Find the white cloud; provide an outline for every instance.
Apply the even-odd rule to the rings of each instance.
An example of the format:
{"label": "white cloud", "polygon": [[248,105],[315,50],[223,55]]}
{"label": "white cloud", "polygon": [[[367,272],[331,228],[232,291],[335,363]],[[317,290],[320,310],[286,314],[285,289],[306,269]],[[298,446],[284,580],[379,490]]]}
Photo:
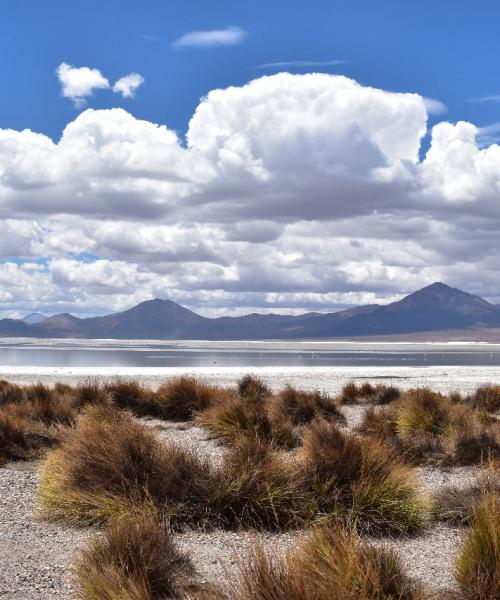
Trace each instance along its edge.
{"label": "white cloud", "polygon": [[428,113],[434,115],[440,115],[444,114],[448,112],[448,107],[442,102],[436,99],[431,98],[427,97],[423,97],[423,100]]}
{"label": "white cloud", "polygon": [[239,27],[234,26],[219,30],[197,31],[187,32],[173,42],[173,48],[196,47],[205,48],[217,46],[233,46],[239,44],[247,35],[246,31]]}
{"label": "white cloud", "polygon": [[470,104],[471,103],[478,103],[493,102],[495,103],[500,102],[500,95],[487,95],[489,96],[478,97],[469,99]]}
{"label": "white cloud", "polygon": [[124,98],[134,98],[136,90],[145,82],[144,77],[137,73],[132,73],[117,80],[113,87],[113,92],[121,94]]}
{"label": "white cloud", "polygon": [[[0,261],[0,285],[10,296],[0,297],[5,312],[35,308],[50,312],[77,307],[82,311],[118,310],[154,296],[169,297],[206,313],[217,314],[224,309],[325,310],[352,303],[385,301],[438,279],[492,298],[498,295],[500,204],[500,146],[483,142],[497,132],[496,124],[481,129],[470,123],[437,123],[430,132],[431,146],[421,159],[421,142],[427,131],[428,100],[417,94],[398,94],[363,86],[345,77],[323,74],[294,75],[283,73],[254,80],[243,86],[211,91],[199,104],[190,122],[185,143],[168,127],[137,119],[122,109],[84,111],[67,126],[57,143],[39,133],[0,129]],[[74,255],[81,253],[86,257],[83,263]]]}
{"label": "white cloud", "polygon": [[87,97],[92,95],[94,90],[99,89],[108,89],[110,86],[109,82],[101,73],[98,69],[85,67],[75,67],[63,62],[56,70],[57,75],[62,87],[62,95],[67,98],[71,99],[76,107],[80,107],[84,105]]}
{"label": "white cloud", "polygon": [[264,63],[257,66],[257,68],[264,69],[278,69],[290,67],[307,68],[311,67],[332,66],[345,64],[349,61],[343,60],[330,60],[322,61],[300,60],[296,60],[294,61],[283,61]]}

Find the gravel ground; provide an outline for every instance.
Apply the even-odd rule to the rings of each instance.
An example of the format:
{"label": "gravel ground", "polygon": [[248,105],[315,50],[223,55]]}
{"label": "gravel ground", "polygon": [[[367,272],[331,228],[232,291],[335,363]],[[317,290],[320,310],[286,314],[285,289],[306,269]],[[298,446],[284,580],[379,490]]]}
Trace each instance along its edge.
{"label": "gravel ground", "polygon": [[12,600],[40,600],[48,598],[68,599],[72,597],[69,566],[76,551],[90,535],[85,531],[77,531],[37,520],[34,514],[34,502],[38,478],[37,463],[12,464],[0,469],[0,598]]}
{"label": "gravel ground", "polygon": [[454,589],[454,580],[452,574],[454,560],[465,532],[465,528],[450,527],[439,523],[417,537],[405,539],[396,539],[384,538],[380,540],[370,540],[373,545],[394,549],[398,553],[407,574],[422,582],[430,591],[434,591],[436,598],[440,598],[443,591]]}

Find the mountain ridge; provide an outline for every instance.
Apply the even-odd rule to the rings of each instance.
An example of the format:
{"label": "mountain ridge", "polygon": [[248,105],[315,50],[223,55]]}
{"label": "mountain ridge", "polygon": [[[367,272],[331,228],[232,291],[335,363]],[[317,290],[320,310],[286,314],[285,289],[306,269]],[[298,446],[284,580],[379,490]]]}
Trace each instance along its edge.
{"label": "mountain ridge", "polygon": [[250,339],[298,339],[396,335],[453,330],[482,329],[500,328],[500,307],[481,298],[440,282],[435,282],[396,301],[386,305],[375,304],[355,307],[332,313],[321,313],[311,312],[298,315],[287,315],[254,313],[240,316],[204,317],[170,300],[157,298],[142,302],[126,310],[104,316],[80,318],[68,313],[61,313],[30,324],[23,320],[7,319],[0,320],[0,336],[60,338],[169,339],[227,340]]}

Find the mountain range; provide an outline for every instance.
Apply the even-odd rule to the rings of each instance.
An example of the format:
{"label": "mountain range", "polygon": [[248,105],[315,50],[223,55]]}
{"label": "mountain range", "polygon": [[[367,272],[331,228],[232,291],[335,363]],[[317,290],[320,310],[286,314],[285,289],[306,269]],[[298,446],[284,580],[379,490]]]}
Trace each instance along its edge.
{"label": "mountain range", "polygon": [[46,317],[38,312],[23,319],[0,319],[0,336],[51,338],[138,339],[191,339],[204,340],[295,339],[369,337],[447,331],[486,330],[500,328],[500,306],[492,304],[479,297],[448,286],[440,282],[436,282],[397,301],[386,305],[368,305],[330,313],[308,313],[297,315],[261,314],[255,313],[242,316],[209,318],[197,314],[170,300],[158,299],[143,302],[128,310],[100,317],[80,318],[67,313]]}

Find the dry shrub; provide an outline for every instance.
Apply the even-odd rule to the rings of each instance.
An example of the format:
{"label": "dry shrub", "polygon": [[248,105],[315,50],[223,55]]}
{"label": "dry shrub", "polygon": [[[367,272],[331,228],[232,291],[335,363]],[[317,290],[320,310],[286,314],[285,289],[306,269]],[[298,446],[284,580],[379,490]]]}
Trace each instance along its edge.
{"label": "dry shrub", "polygon": [[470,530],[462,546],[456,562],[455,576],[464,600],[492,600],[500,597],[500,494],[486,494],[480,501],[473,513]]}
{"label": "dry shrub", "polygon": [[104,396],[108,395],[113,404],[120,409],[129,410],[139,416],[157,416],[156,404],[153,391],[133,380],[117,380],[113,382],[105,384],[103,388]]}
{"label": "dry shrub", "polygon": [[475,392],[467,397],[466,401],[476,408],[483,410],[489,413],[495,413],[500,411],[500,385],[494,385],[490,384],[481,386],[475,390]]}
{"label": "dry shrub", "polygon": [[338,422],[344,426],[347,422],[345,417],[339,409],[335,401],[327,395],[323,394],[319,391],[309,392],[298,390],[291,386],[287,386],[276,396],[270,404],[270,412],[271,418],[281,416],[290,419],[294,426],[298,426],[305,425],[317,418],[321,418]]}
{"label": "dry shrub", "polygon": [[158,416],[165,419],[169,419],[185,421],[192,419],[195,414],[199,412],[207,409],[218,399],[224,399],[229,396],[228,391],[208,384],[193,377],[184,376],[170,380],[158,388],[154,397],[154,402],[158,412]]}
{"label": "dry shrub", "polygon": [[363,439],[340,431],[335,425],[319,420],[308,428],[304,436],[303,458],[298,467],[301,478],[315,501],[319,514],[336,515],[341,513],[344,519],[361,530],[371,533],[405,533],[417,530],[426,524],[429,512],[428,502],[421,497],[411,469],[388,448],[376,439]]}
{"label": "dry shrub", "polygon": [[127,510],[131,503],[150,501],[161,508],[174,521],[196,522],[204,518],[207,490],[212,488],[210,465],[193,454],[182,449],[161,444],[151,429],[141,424],[125,413],[90,405],[84,412],[73,434],[67,437],[61,447],[50,454],[42,471],[39,495],[41,511],[47,518],[58,519],[77,524],[89,524],[102,522]]}
{"label": "dry shrub", "polygon": [[445,463],[474,464],[499,456],[500,451],[499,438],[500,431],[498,423],[484,412],[453,401],[439,393],[423,388],[419,388],[404,393],[399,400],[379,410],[373,409],[368,410],[359,429],[362,433],[380,436],[390,442],[395,448],[418,461],[437,460]]}
{"label": "dry shrub", "polygon": [[365,403],[377,405],[382,405],[389,404],[400,397],[401,392],[397,387],[380,384],[374,385],[368,382],[363,383],[359,386],[352,382],[345,385],[342,389],[339,396],[339,402],[342,404],[356,404]]}
{"label": "dry shrub", "polygon": [[6,404],[22,402],[25,398],[25,394],[24,389],[20,386],[9,382],[5,380],[0,380],[0,407]]}
{"label": "dry shrub", "polygon": [[337,527],[317,529],[295,550],[282,557],[275,557],[259,546],[254,548],[249,561],[240,564],[240,580],[232,585],[231,600],[397,600],[424,600],[421,588],[404,574],[400,560],[394,552],[373,548],[362,542],[355,532]]}
{"label": "dry shrub", "polygon": [[239,396],[250,402],[262,402],[269,398],[272,394],[270,388],[261,380],[253,375],[249,374],[244,376],[239,380],[237,385]]}
{"label": "dry shrub", "polygon": [[222,526],[231,528],[240,527],[259,529],[286,529],[297,525],[306,519],[312,517],[312,513],[306,513],[309,506],[308,499],[294,473],[276,450],[261,440],[253,441],[243,436],[226,455],[218,474],[218,486],[214,491],[211,511]]}
{"label": "dry shrub", "polygon": [[272,444],[278,447],[289,449],[297,445],[300,440],[301,428],[317,418],[322,418],[345,424],[346,420],[333,399],[319,392],[304,392],[289,386],[273,397],[265,384],[251,375],[239,381],[239,397],[230,396],[220,397],[206,410],[199,414],[199,422],[228,443],[233,443],[243,436]]}
{"label": "dry shrub", "polygon": [[216,399],[209,408],[198,415],[199,424],[209,429],[218,437],[229,444],[237,443],[243,436],[251,440],[271,443],[277,447],[290,448],[297,444],[298,440],[292,421],[281,414],[275,414],[272,419],[266,405],[254,402],[249,402],[239,397],[228,397]]}
{"label": "dry shrub", "polygon": [[76,412],[70,399],[65,396],[60,396],[48,387],[39,384],[23,388],[2,382],[0,387],[3,391],[5,403],[0,404],[0,463],[2,464],[9,460],[28,460],[38,457],[46,448],[54,445],[61,437],[65,429],[73,424],[76,418]]}
{"label": "dry shrub", "polygon": [[79,383],[77,387],[72,389],[74,406],[81,409],[88,405],[93,405],[110,406],[112,403],[112,399],[109,393],[105,389],[103,385],[96,379],[92,378],[87,378]]}
{"label": "dry shrub", "polygon": [[81,553],[75,567],[76,580],[79,596],[88,600],[158,600],[162,598],[178,599],[185,598],[184,592],[191,583],[194,573],[194,569],[188,557],[180,552],[174,543],[164,520],[160,519],[154,511],[141,508],[114,520],[108,525],[102,535],[96,536]]}

